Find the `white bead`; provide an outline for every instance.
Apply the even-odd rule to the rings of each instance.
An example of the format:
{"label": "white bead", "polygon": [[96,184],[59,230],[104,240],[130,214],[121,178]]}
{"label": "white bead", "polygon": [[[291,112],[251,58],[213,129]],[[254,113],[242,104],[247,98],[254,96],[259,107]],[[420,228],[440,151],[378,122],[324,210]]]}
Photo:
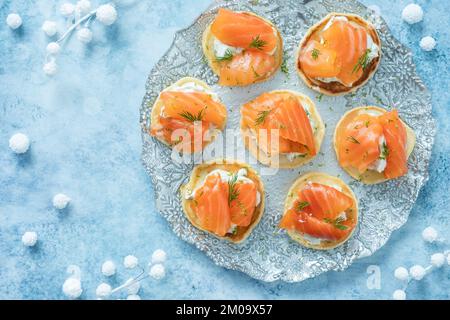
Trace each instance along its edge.
{"label": "white bead", "polygon": [[30,247],[34,246],[36,244],[38,237],[37,238],[37,233],[32,231],[28,231],[24,233],[22,237],[22,241],[23,245]]}
{"label": "white bead", "polygon": [[71,200],[71,198],[70,198],[64,194],[60,193],[54,196],[52,201],[53,203],[53,205],[56,209],[61,210],[67,207]]}
{"label": "white bead", "polygon": [[57,32],[57,26],[56,22],[47,20],[45,20],[41,28],[47,36],[51,37],[55,35]]}
{"label": "white bead", "polygon": [[165,277],[165,269],[163,265],[161,264],[156,264],[152,266],[149,273],[152,278],[159,280]]}
{"label": "white bead", "polygon": [[82,28],[77,31],[77,38],[80,42],[84,43],[88,44],[87,43],[91,42],[93,35],[92,36],[92,31],[88,28]]}
{"label": "white bead", "polygon": [[436,253],[431,256],[430,261],[433,266],[439,268],[443,266],[445,262],[445,255],[442,253]]}
{"label": "white bead", "polygon": [[81,295],[82,291],[81,284],[80,280],[75,278],[69,278],[65,280],[65,281],[62,288],[64,294],[68,297],[72,299],[76,299],[77,298]]}
{"label": "white bead", "polygon": [[101,298],[105,298],[111,295],[112,289],[112,288],[109,284],[105,283],[101,283],[96,289],[96,295]]}
{"label": "white bead", "polygon": [[406,294],[404,290],[402,290],[398,289],[400,290],[395,290],[393,294],[393,299],[396,300],[405,300],[406,298]]}
{"label": "white bead", "polygon": [[76,7],[78,11],[82,14],[89,13],[87,12],[91,10],[91,2],[87,0],[81,0],[77,2]]}
{"label": "white bead", "polygon": [[115,22],[117,18],[117,14],[116,10],[112,5],[108,4],[104,4],[99,7],[98,8],[96,12],[96,18],[102,23],[107,26],[111,25]]}
{"label": "white bead", "polygon": [[59,54],[61,48],[59,44],[56,42],[49,42],[46,48],[47,53],[55,55]]}
{"label": "white bead", "polygon": [[11,150],[17,154],[22,154],[28,151],[30,144],[29,138],[24,134],[22,133],[15,133],[9,140],[9,146]]}
{"label": "white bead", "polygon": [[423,37],[420,42],[420,47],[425,51],[431,51],[435,48],[436,44],[436,40],[433,37],[429,36],[425,36],[427,37]]}
{"label": "white bead", "polygon": [[55,61],[52,61],[45,63],[43,67],[43,70],[46,75],[51,76],[55,75],[57,71],[57,65]]}
{"label": "white bead", "polygon": [[71,3],[63,3],[60,8],[60,12],[63,16],[67,17],[72,15],[73,14],[75,10],[75,6]]}
{"label": "white bead", "polygon": [[[138,293],[140,289],[140,283],[141,282],[137,281],[135,283],[133,278],[129,278],[125,283],[127,291],[129,295],[134,295]],[[133,284],[130,284],[131,283]]]}
{"label": "white bead", "polygon": [[438,233],[434,228],[430,226],[430,227],[425,228],[422,233],[422,236],[424,240],[431,243],[437,240],[438,234]]}
{"label": "white bead", "polygon": [[135,256],[131,255],[129,255],[125,257],[123,263],[125,267],[126,268],[131,269],[135,268],[138,264],[138,260]]}
{"label": "white bead", "polygon": [[108,277],[113,276],[116,272],[116,267],[113,261],[110,260],[103,262],[101,270],[103,275]]}
{"label": "white bead", "polygon": [[139,295],[133,294],[132,295],[128,295],[127,298],[127,300],[141,300],[141,297]]}
{"label": "white bead", "polygon": [[409,277],[409,274],[407,269],[403,267],[399,267],[395,270],[394,274],[395,278],[402,281],[406,281]]}
{"label": "white bead", "polygon": [[153,252],[151,260],[152,264],[163,263],[166,261],[167,255],[165,251],[161,249],[158,249]]}
{"label": "white bead", "polygon": [[413,279],[418,281],[422,280],[426,273],[426,271],[422,266],[418,265],[414,265],[414,266],[410,268],[409,272],[410,274]]}
{"label": "white bead", "polygon": [[423,17],[423,11],[421,7],[419,5],[415,4],[409,4],[403,9],[402,14],[402,19],[406,22],[410,24],[413,24],[422,21]]}
{"label": "white bead", "polygon": [[9,13],[6,19],[6,22],[9,27],[14,30],[18,28],[22,25],[22,20],[20,16],[20,15],[13,13],[10,14]]}

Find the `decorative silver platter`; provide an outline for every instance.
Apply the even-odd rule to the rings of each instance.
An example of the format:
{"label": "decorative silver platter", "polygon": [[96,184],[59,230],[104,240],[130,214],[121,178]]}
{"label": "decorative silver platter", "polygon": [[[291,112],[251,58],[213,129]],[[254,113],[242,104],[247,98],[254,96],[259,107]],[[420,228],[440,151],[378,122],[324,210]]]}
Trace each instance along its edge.
{"label": "decorative silver platter", "polygon": [[[428,178],[427,170],[435,133],[435,123],[432,117],[430,95],[415,70],[410,50],[399,43],[391,34],[385,22],[361,4],[352,0],[258,0],[217,0],[188,28],[177,32],[172,46],[151,71],[146,84],[146,93],[140,110],[143,146],[142,161],[153,182],[157,209],[167,220],[177,235],[206,253],[217,265],[243,272],[254,278],[266,281],[278,280],[296,282],[313,277],[330,270],[344,270],[357,258],[370,255],[386,243],[393,231],[401,227],[406,221],[421,188]],[[204,80],[217,92],[228,109],[228,129],[238,129],[240,106],[263,92],[278,89],[293,89],[306,94],[313,99],[327,126],[321,153],[311,163],[299,168],[289,170],[281,169],[274,175],[262,175],[266,190],[266,209],[261,221],[247,240],[238,245],[222,241],[193,227],[184,216],[180,204],[179,187],[187,181],[194,165],[201,157],[196,155],[187,162],[172,161],[171,150],[148,134],[151,108],[160,91],[180,78],[190,75]],[[376,26],[382,41],[382,61],[377,73],[366,85],[353,94],[340,97],[319,96],[304,85],[295,72],[294,53],[305,31],[329,12],[342,12],[358,14],[370,21]],[[217,85],[217,79],[204,60],[201,47],[201,35],[206,26],[213,20],[215,13],[219,7],[227,7],[234,10],[251,11],[272,21],[282,33],[285,47],[288,75],[278,72],[274,78],[264,83],[242,88],[222,88]],[[367,186],[353,180],[338,167],[331,143],[334,128],[339,118],[349,109],[365,105],[376,105],[387,108],[397,108],[403,120],[413,128],[417,137],[416,147],[409,161],[409,173],[402,178],[373,186]],[[295,179],[308,171],[320,171],[339,176],[352,187],[359,200],[360,218],[358,227],[351,239],[342,246],[330,251],[317,251],[304,248],[293,241],[276,227],[282,214],[283,202],[288,189]],[[249,162],[258,171],[265,170],[246,151],[244,161]],[[204,151],[204,161],[218,157],[207,152],[218,139]],[[240,144],[237,151],[245,151]]]}

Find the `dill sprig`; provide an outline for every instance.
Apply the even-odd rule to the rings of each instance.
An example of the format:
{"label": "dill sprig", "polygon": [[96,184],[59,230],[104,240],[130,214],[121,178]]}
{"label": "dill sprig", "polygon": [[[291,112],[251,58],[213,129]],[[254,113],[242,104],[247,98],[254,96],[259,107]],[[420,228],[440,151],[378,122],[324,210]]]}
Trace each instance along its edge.
{"label": "dill sprig", "polygon": [[369,54],[371,53],[371,49],[366,49],[364,53],[359,57],[358,61],[355,65],[352,71],[352,73],[359,71],[361,69],[364,71],[366,68],[369,62]]}
{"label": "dill sprig", "polygon": [[204,111],[205,111],[207,107],[206,107],[199,111],[197,115],[193,115],[192,113],[188,111],[184,111],[181,113],[178,114],[187,120],[191,122],[201,121],[204,115]]}
{"label": "dill sprig", "polygon": [[337,218],[333,220],[334,219],[324,218],[324,221],[331,224],[336,228],[340,230],[344,230],[348,229],[348,226],[342,224],[342,223],[344,220],[345,219],[341,217],[337,217]]}
{"label": "dill sprig", "polygon": [[260,76],[254,68],[252,65],[252,70],[255,77],[256,78],[260,78]]}
{"label": "dill sprig", "polygon": [[230,178],[228,181],[229,190],[228,203],[230,206],[232,201],[238,198],[239,194],[239,192],[236,187],[236,184],[238,180],[238,176],[237,173],[234,173]]}
{"label": "dill sprig", "polygon": [[301,201],[297,203],[296,207],[297,211],[301,211],[305,208],[311,205],[310,204],[310,203],[306,201]]}
{"label": "dill sprig", "polygon": [[384,160],[386,160],[388,155],[389,155],[389,150],[386,143],[384,142],[383,141],[382,147],[382,151],[380,155],[379,159]]}
{"label": "dill sprig", "polygon": [[287,66],[287,59],[285,59],[287,58],[283,59],[283,61],[281,65],[281,71],[287,75],[289,74],[289,70]]}
{"label": "dill sprig", "polygon": [[349,141],[356,144],[360,144],[360,143],[357,139],[352,136],[348,136],[347,139]]}
{"label": "dill sprig", "polygon": [[230,61],[233,59],[234,55],[231,49],[226,49],[225,54],[221,57],[216,57],[216,60],[217,62]]}
{"label": "dill sprig", "polygon": [[262,49],[267,43],[267,42],[259,38],[261,37],[259,35],[252,39],[252,40],[249,46],[251,48],[255,48],[259,50],[263,50]]}
{"label": "dill sprig", "polygon": [[311,55],[314,60],[317,60],[320,53],[320,52],[317,48],[313,48],[312,52],[311,50]]}
{"label": "dill sprig", "polygon": [[266,118],[270,113],[270,110],[264,110],[259,112],[256,119],[255,120],[255,125],[258,125],[263,124]]}

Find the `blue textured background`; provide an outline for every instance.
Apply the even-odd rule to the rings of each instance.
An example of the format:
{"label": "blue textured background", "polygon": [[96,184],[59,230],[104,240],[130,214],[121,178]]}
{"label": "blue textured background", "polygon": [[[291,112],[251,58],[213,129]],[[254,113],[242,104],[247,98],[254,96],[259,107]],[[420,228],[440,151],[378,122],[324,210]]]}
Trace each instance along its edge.
{"label": "blue textured background", "polygon": [[[45,19],[61,19],[58,10],[61,1],[14,1],[0,0],[0,298],[15,299],[64,298],[60,288],[66,277],[65,269],[70,264],[80,265],[82,272],[83,298],[95,298],[95,287],[105,279],[100,272],[101,262],[112,258],[118,265],[118,274],[110,283],[116,284],[128,278],[133,272],[124,270],[121,259],[128,254],[135,254],[145,266],[154,250],[160,247],[168,251],[167,277],[159,282],[149,279],[144,282],[140,293],[143,298],[325,298],[372,299],[389,298],[399,284],[393,277],[393,270],[400,265],[427,264],[430,254],[443,248],[424,244],[420,234],[424,227],[433,224],[444,236],[449,234],[449,153],[450,149],[449,128],[449,56],[450,1],[432,0],[415,1],[424,8],[424,22],[411,26],[401,21],[401,10],[411,1],[363,0],[366,5],[377,4],[395,36],[412,49],[418,72],[432,93],[434,114],[438,123],[438,131],[430,168],[430,180],[423,189],[407,224],[393,235],[388,244],[372,256],[358,261],[345,272],[331,272],[299,284],[274,283],[268,284],[256,281],[242,274],[217,267],[203,254],[174,235],[163,218],[155,211],[152,186],[140,163],[141,143],[138,113],[148,72],[169,46],[176,30],[187,26],[209,5],[209,0],[177,0],[127,1],[137,3],[118,7],[119,20],[109,28],[94,24],[94,41],[85,48],[72,36],[58,58],[59,72],[54,78],[48,79],[41,71],[48,39],[39,28]],[[449,299],[450,269],[444,269],[407,288],[408,299],[432,298]],[[29,135],[33,145],[27,155],[17,156],[8,149],[8,138],[16,132],[23,132]],[[368,265],[379,265],[381,272],[381,289],[370,290],[366,285]],[[58,192],[66,193],[74,200],[68,209],[60,214],[52,208],[51,199]],[[30,249],[21,245],[21,234],[27,230],[36,230],[40,236],[37,247]],[[9,12],[19,12],[24,21],[23,28],[12,32],[4,22]],[[438,41],[437,49],[429,53],[422,51],[417,44],[424,35],[433,35]]]}

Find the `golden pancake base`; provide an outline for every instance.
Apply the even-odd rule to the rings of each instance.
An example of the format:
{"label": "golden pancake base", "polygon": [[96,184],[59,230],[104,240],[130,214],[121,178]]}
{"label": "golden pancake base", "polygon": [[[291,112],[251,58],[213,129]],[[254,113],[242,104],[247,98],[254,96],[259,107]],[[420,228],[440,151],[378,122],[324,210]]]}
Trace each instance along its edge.
{"label": "golden pancake base", "polygon": [[355,226],[346,238],[337,241],[323,240],[318,243],[312,243],[305,238],[303,234],[295,231],[287,231],[288,235],[295,241],[308,248],[320,250],[327,250],[335,248],[346,242],[352,235],[358,223],[358,202],[355,195],[348,185],[339,178],[320,172],[311,172],[305,174],[297,179],[293,184],[289,190],[286,198],[284,208],[285,212],[291,208],[297,198],[297,192],[303,188],[307,182],[313,182],[331,186],[333,187],[338,186],[342,188],[342,192],[353,199],[354,206],[346,211],[346,213],[348,218],[355,220]]}
{"label": "golden pancake base", "polygon": [[[325,95],[332,96],[347,94],[355,91],[366,83],[371,78],[378,68],[381,57],[381,41],[373,25],[358,15],[332,12],[327,15],[320,21],[311,27],[307,32],[301,41],[296,54],[296,68],[300,77],[308,87]],[[324,28],[326,24],[333,16],[345,16],[350,21],[352,21],[362,26],[368,30],[368,34],[372,37],[374,43],[380,48],[378,57],[374,58],[367,66],[364,70],[363,74],[360,79],[355,82],[351,87],[347,87],[339,82],[335,81],[328,83],[309,77],[302,71],[299,60],[301,50],[306,46],[309,40],[316,31],[319,31]]]}
{"label": "golden pancake base", "polygon": [[[286,154],[278,154],[270,155],[261,149],[259,147],[255,137],[248,127],[243,124],[241,114],[241,134],[245,145],[253,156],[261,163],[267,166],[275,168],[295,168],[304,165],[312,160],[315,156],[308,155],[304,157],[299,157],[289,160]],[[310,114],[317,128],[314,132],[314,138],[316,149],[318,155],[325,133],[325,127],[321,117],[313,101],[307,96],[298,92],[290,90],[275,90],[268,93],[287,93],[296,96],[299,101],[302,105],[307,106],[306,110],[310,110]]]}
{"label": "golden pancake base", "polygon": [[[362,112],[373,111],[377,112],[381,114],[388,112],[384,109],[379,107],[373,106],[364,106],[362,107],[355,108],[345,113],[338,123],[335,130],[334,134],[333,143],[336,155],[336,156],[339,163],[339,157],[337,141],[337,132],[339,128],[344,127],[354,119],[358,115]],[[373,170],[368,170],[361,175],[355,167],[342,167],[346,172],[355,179],[360,181],[365,184],[375,184],[390,180],[385,178],[383,174]],[[401,120],[406,129],[407,135],[407,146],[406,150],[408,159],[414,148],[415,144],[415,134],[413,130],[405,123]]]}
{"label": "golden pancake base", "polygon": [[[161,126],[160,119],[161,110],[163,106],[163,103],[159,95],[153,105],[151,113],[151,129],[155,126]],[[192,82],[199,86],[204,87],[208,92],[213,90],[203,81],[196,78],[189,77],[182,78],[165,89],[163,91],[169,91],[174,88],[181,86],[186,83]],[[208,145],[213,142],[220,132],[225,128],[227,120],[227,116],[225,116],[222,126],[217,128],[211,132],[210,136],[210,140],[205,142],[203,149]],[[172,148],[171,144],[162,138],[157,136],[154,137],[166,145]],[[200,150],[196,152],[200,152]]]}
{"label": "golden pancake base", "polygon": [[[214,40],[215,38],[211,31],[211,24],[207,26],[207,27],[203,33],[202,40],[202,44],[203,52],[207,60],[210,67],[216,75],[220,76],[220,71],[221,63],[216,61],[216,56],[214,50]],[[250,12],[240,12],[257,17],[269,24],[276,32],[278,41],[277,43],[277,47],[274,53],[275,63],[275,67],[273,71],[265,75],[260,77],[251,84],[247,84],[241,85],[237,84],[234,86],[247,86],[253,84],[259,83],[265,81],[274,75],[281,65],[283,60],[283,41],[281,35],[279,31],[270,21],[255,14]]]}
{"label": "golden pancake base", "polygon": [[[245,163],[233,160],[221,159],[217,159],[199,165],[194,168],[191,174],[189,182],[180,188],[182,207],[187,218],[195,227],[211,234],[218,238],[227,240],[234,243],[240,243],[246,239],[259,222],[264,212],[265,200],[264,185],[256,171],[249,165]],[[228,235],[222,237],[203,229],[200,224],[195,212],[192,209],[190,205],[193,200],[187,200],[186,198],[198,184],[202,182],[207,174],[214,170],[219,169],[225,170],[233,173],[244,167],[247,171],[247,178],[251,179],[255,184],[261,196],[260,204],[255,209],[250,225],[246,227],[238,226],[236,234]]]}

